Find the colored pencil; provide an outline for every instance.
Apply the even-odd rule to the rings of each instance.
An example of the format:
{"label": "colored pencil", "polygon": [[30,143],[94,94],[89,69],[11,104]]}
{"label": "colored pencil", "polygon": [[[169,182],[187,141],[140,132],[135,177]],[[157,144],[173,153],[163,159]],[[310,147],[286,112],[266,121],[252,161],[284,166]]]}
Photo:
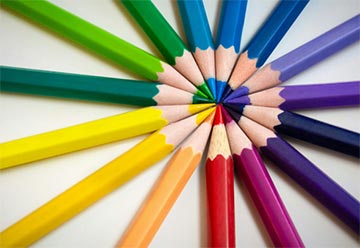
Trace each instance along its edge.
{"label": "colored pencil", "polygon": [[211,99],[214,99],[193,57],[182,40],[156,7],[150,0],[135,1],[129,0],[120,0],[132,16],[145,32],[165,58],[165,60],[197,87],[202,92]]}
{"label": "colored pencil", "polygon": [[218,103],[221,99],[224,91],[227,86],[227,82],[229,78],[237,59],[240,52],[240,45],[246,10],[247,4],[247,0],[223,0],[222,4],[219,23],[216,39],[215,64],[216,78],[216,87],[217,85],[216,94],[217,92],[216,100]]}
{"label": "colored pencil", "polygon": [[228,91],[223,93],[225,97],[237,88],[254,73],[257,69],[263,65],[284,36],[303,10],[309,1],[310,0],[295,0],[291,1],[285,0],[281,0],[274,9],[271,14],[257,32],[240,55],[228,82],[229,86]]}
{"label": "colored pencil", "polygon": [[282,83],[321,61],[348,46],[352,44],[360,39],[360,14],[359,14],[315,38],[277,59],[269,63],[255,73],[237,89],[225,99],[225,102],[231,99],[244,95],[249,94],[275,86]]}
{"label": "colored pencil", "polygon": [[159,228],[177,199],[188,181],[200,162],[206,144],[211,130],[214,114],[213,113],[202,123],[177,151],[168,163],[162,174],[153,187],[147,198],[143,203],[140,209],[117,245],[117,247],[148,247]]}
{"label": "colored pencil", "polygon": [[136,136],[157,130],[172,122],[180,120],[186,117],[208,108],[213,104],[197,104],[195,105],[185,105],[163,106],[143,108],[138,110],[96,120],[52,131],[2,143],[0,145],[0,169],[2,169],[51,157],[92,147]]}
{"label": "colored pencil", "polygon": [[0,82],[1,83],[0,92],[9,92],[29,94],[75,99],[122,104],[129,104],[139,106],[170,105],[177,105],[197,103],[207,103],[212,102],[208,99],[164,84],[144,81],[86,75],[65,73],[59,72],[0,66],[0,71],[1,75]]}
{"label": "colored pencil", "polygon": [[247,105],[242,107],[242,114],[256,122],[278,133],[290,136],[302,140],[346,154],[356,157],[360,157],[360,134],[355,132],[322,122],[305,116],[276,108]]}
{"label": "colored pencil", "polygon": [[260,157],[256,148],[251,142],[233,119],[229,115],[225,109],[223,113],[226,129],[234,162],[235,170],[236,174],[244,183],[254,203],[268,233],[275,247],[304,247],[300,237],[272,180]]}
{"label": "colored pencil", "polygon": [[351,82],[346,82],[330,83],[292,86],[275,87],[245,96],[232,99],[227,102],[227,105],[240,105],[242,104],[269,107],[277,107],[284,110],[290,110],[334,107],[355,106],[360,104],[360,81],[353,81]]}
{"label": "colored pencil", "polygon": [[2,246],[7,247],[24,247],[28,246],[59,226],[78,214],[97,201],[134,177],[167,155],[201,123],[215,108],[211,108],[196,115],[174,123],[167,126],[151,135],[123,154],[107,164],[50,201],[19,221],[0,233]]}
{"label": "colored pencil", "polygon": [[240,118],[241,115],[229,109],[230,114],[237,120],[241,128],[247,135],[258,149],[278,166],[282,170],[297,183],[322,204],[331,212],[354,231],[359,235],[360,220],[360,216],[359,212],[360,206],[359,202],[345,190],[317,167],[282,138],[278,137],[274,132],[251,120],[243,116]]}
{"label": "colored pencil", "polygon": [[152,81],[157,81],[195,94],[199,90],[168,64],[139,48],[94,25],[63,9],[47,1],[42,0],[32,1],[23,1],[1,0],[2,7],[6,7],[40,24],[41,24],[76,43],[81,45],[94,52],[110,60],[116,64],[122,66],[135,73],[143,77]]}
{"label": "colored pencil", "polygon": [[198,65],[200,70],[206,81],[213,96],[216,97],[215,70],[215,60],[214,45],[212,35],[203,2],[202,0],[186,1],[188,0],[179,0],[177,1],[183,25],[188,43],[192,53]]}
{"label": "colored pencil", "polygon": [[208,221],[207,225],[208,241],[208,247],[235,247],[235,228],[234,205],[234,168],[223,119],[221,111],[221,105],[218,105],[216,110],[212,133],[206,163],[206,176],[207,210]]}

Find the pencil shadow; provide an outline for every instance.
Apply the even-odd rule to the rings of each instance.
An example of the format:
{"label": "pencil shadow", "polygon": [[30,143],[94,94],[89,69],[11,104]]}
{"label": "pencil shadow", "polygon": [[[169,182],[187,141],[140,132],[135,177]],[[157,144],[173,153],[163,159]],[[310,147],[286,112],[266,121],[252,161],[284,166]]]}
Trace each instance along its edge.
{"label": "pencil shadow", "polygon": [[217,4],[215,17],[215,21],[211,27],[213,39],[216,44],[216,39],[218,28],[220,18],[222,3],[222,1],[218,1]]}
{"label": "pencil shadow", "polygon": [[[252,219],[253,219],[262,238],[267,247],[273,247],[273,244],[262,221],[260,216],[255,205],[250,196],[249,192],[247,191],[245,186],[235,171],[235,184],[236,186],[239,190],[242,196],[244,197],[246,206],[249,210],[251,214]],[[237,207],[239,206],[235,206],[235,213],[236,211],[240,211],[242,210]]]}
{"label": "pencil shadow", "polygon": [[206,165],[205,167],[208,150],[208,144],[203,152],[203,156],[198,169],[200,170],[199,177],[200,177],[199,184],[199,189],[200,187],[199,193],[200,193],[199,197],[200,205],[199,203],[200,211],[199,219],[200,239],[200,247],[207,247],[207,210],[206,183]]}
{"label": "pencil shadow", "polygon": [[[262,155],[264,162],[267,166],[271,167],[273,172],[290,187],[294,189],[297,193],[303,197],[305,201],[309,202],[313,205],[318,209],[320,210],[321,214],[325,215],[325,217],[333,222],[339,229],[340,230],[346,233],[353,239],[358,242],[359,242],[359,240],[357,234],[353,231],[345,224],[341,221],[333,214],[318,201],[308,193],[308,192],[295,182],[288,176],[279,168],[277,166],[264,156]],[[293,224],[296,226],[296,223]]]}
{"label": "pencil shadow", "polygon": [[183,26],[181,17],[179,9],[177,2],[178,1],[171,1],[171,3],[173,15],[175,17],[176,25],[176,29],[178,34],[187,46],[189,49],[189,45],[186,37],[184,28]]}

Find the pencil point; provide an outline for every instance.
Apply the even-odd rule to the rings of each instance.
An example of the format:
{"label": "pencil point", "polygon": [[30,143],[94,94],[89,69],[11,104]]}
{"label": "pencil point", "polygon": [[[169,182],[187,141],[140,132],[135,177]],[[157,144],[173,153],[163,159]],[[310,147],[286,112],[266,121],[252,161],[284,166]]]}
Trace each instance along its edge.
{"label": "pencil point", "polygon": [[233,121],[233,119],[228,112],[223,106],[221,109],[222,110],[223,118],[225,123],[229,123]]}
{"label": "pencil point", "polygon": [[233,110],[234,109],[229,108],[226,106],[225,105],[226,110],[227,110],[231,117],[233,117],[233,119],[237,122],[239,122],[240,118],[241,118],[242,114],[238,112]]}
{"label": "pencil point", "polygon": [[193,98],[193,104],[206,103],[215,103],[215,100],[214,100],[207,98],[202,97],[197,95],[194,95]]}
{"label": "pencil point", "polygon": [[210,98],[198,88],[197,89],[196,94],[197,96],[205,98]]}
{"label": "pencil point", "polygon": [[232,99],[247,95],[249,92],[249,88],[245,86],[241,86],[238,88],[232,93],[227,97],[223,100],[226,102],[227,102]]}
{"label": "pencil point", "polygon": [[215,78],[208,78],[206,81],[211,92],[214,99],[215,101],[216,95],[216,83]]}
{"label": "pencil point", "polygon": [[214,125],[224,124],[222,113],[222,107],[223,109],[222,105],[218,104],[220,105],[217,105],[215,116],[213,124]]}
{"label": "pencil point", "polygon": [[227,84],[223,93],[220,101],[223,102],[233,91],[234,90],[230,87],[231,86]]}
{"label": "pencil point", "polygon": [[246,96],[242,96],[237,98],[230,99],[226,99],[224,100],[224,104],[228,105],[231,104],[235,104],[239,105],[237,104],[251,105],[251,102],[249,96],[245,95]]}
{"label": "pencil point", "polygon": [[215,99],[210,90],[208,87],[208,86],[204,81],[204,83],[198,86],[197,85],[198,90],[205,94],[207,97],[208,98],[212,100],[216,100]]}
{"label": "pencil point", "polygon": [[216,98],[216,102],[219,103],[221,99],[225,88],[227,84],[226,82],[222,81],[216,80],[216,94],[217,92]]}

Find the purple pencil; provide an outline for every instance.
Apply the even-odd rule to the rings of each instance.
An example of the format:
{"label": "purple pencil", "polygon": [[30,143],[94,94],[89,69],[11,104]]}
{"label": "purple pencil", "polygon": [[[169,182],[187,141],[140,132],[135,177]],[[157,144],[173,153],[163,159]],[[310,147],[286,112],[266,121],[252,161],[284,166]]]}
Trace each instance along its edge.
{"label": "purple pencil", "polygon": [[230,145],[234,162],[235,170],[237,175],[244,183],[256,207],[269,235],[275,247],[305,247],[278,193],[276,188],[255,147],[236,123],[223,108],[223,114],[226,125],[226,130],[228,134]]}
{"label": "purple pencil", "polygon": [[238,98],[232,99],[227,102],[229,104],[242,105],[240,104],[270,107],[277,107],[284,110],[289,110],[336,107],[355,106],[360,104],[360,81],[354,81],[350,82],[343,82],[329,83],[305,85],[293,86],[274,87],[269,89],[254,93],[247,96],[242,96]]}
{"label": "purple pencil", "polygon": [[225,99],[225,102],[244,95],[249,94],[272,87],[284,82],[317,63],[323,60],[333,54],[339,51],[360,39],[360,13],[352,18],[339,25],[308,42],[266,65],[255,73],[237,89]]}
{"label": "purple pencil", "polygon": [[276,135],[274,132],[228,108],[229,112],[238,123],[241,128],[246,134],[258,149],[278,166],[282,170],[297,183],[302,187],[337,217],[359,235],[360,223],[360,203],[351,195],[294,148],[284,140]]}

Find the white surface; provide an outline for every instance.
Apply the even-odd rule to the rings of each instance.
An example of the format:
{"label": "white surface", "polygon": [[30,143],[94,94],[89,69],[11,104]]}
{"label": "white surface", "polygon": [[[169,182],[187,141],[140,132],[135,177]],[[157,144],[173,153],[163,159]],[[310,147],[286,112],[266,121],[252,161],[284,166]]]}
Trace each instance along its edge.
{"label": "white surface", "polygon": [[[0,177],[0,230],[4,229],[44,203],[130,148],[145,136],[127,140],[2,171]],[[1,49],[0,62],[4,65],[108,76],[135,78],[124,70],[116,68],[88,52],[6,11],[1,10]],[[34,247],[72,247],[76,248],[103,247],[112,247],[118,240],[169,158],[162,161],[100,201],[35,244]],[[102,104],[9,94],[1,94],[0,101],[1,120],[0,131],[0,141],[6,141],[87,121],[131,110],[137,108],[123,105]],[[311,247],[357,247],[359,244],[355,235],[304,191],[273,166],[269,165],[269,171],[306,246]],[[206,246],[206,218],[204,164],[202,164],[191,179],[152,242],[152,247],[195,247]],[[358,0],[313,0],[308,5],[300,17],[289,31],[268,61],[272,60],[359,13],[360,8]],[[73,1],[69,0],[51,0],[66,9],[119,36],[156,55],[161,56],[132,20],[117,0],[98,1],[94,0]],[[358,199],[360,198],[358,161],[350,157],[298,141],[293,143],[301,152]],[[359,44],[346,49],[289,81],[288,84],[299,84],[359,80]],[[263,247],[272,245],[253,205],[242,184],[236,183],[236,209],[237,247]],[[359,110],[355,107],[341,109],[309,111],[303,112],[312,117],[359,132]],[[242,48],[251,37],[276,3],[275,1],[254,0],[249,1],[242,43]],[[171,1],[157,0],[156,4],[174,28],[183,34],[176,3]],[[220,3],[216,1],[205,1],[211,26],[215,29],[218,18]]]}

